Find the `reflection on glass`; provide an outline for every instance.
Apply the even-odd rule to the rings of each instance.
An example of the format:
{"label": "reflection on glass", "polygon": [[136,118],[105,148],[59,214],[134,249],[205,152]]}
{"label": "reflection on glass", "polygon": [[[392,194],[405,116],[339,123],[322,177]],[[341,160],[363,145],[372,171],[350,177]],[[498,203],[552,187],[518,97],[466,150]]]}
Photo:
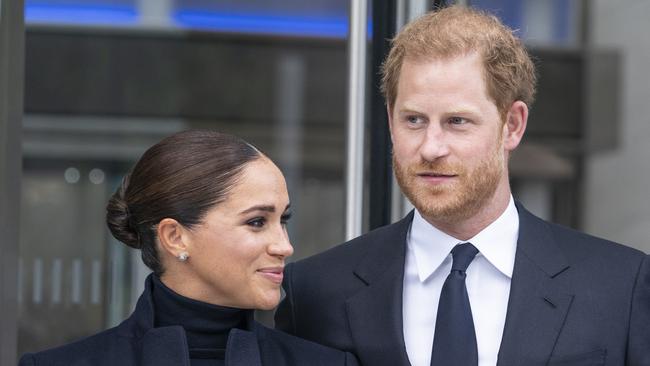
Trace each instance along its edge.
{"label": "reflection on glass", "polygon": [[580,4],[582,0],[547,0],[543,1],[535,0],[472,0],[468,2],[473,6],[487,11],[496,15],[507,25],[518,32],[518,36],[522,38],[526,43],[534,45],[577,46],[580,42],[579,33],[581,16],[580,11]]}
{"label": "reflection on glass", "polygon": [[[20,308],[18,352],[35,351],[63,344],[121,322],[132,309],[148,271],[142,264],[138,253],[114,241],[103,223],[106,202],[126,172],[146,148],[173,132],[190,128],[208,128],[243,136],[276,161],[287,177],[294,215],[289,228],[296,259],[311,255],[343,241],[344,210],[346,29],[340,26],[347,17],[348,1],[176,1],[166,0],[82,1],[26,0],[28,27],[26,40],[23,198],[22,196],[19,289]],[[191,10],[210,15],[229,13],[231,21],[238,18],[240,29],[232,32],[218,27],[199,27],[209,32],[184,32],[197,27],[180,21],[179,15]],[[60,27],[79,24],[80,17],[91,26],[127,26],[126,30],[116,32],[90,27]],[[280,26],[270,23],[256,29],[240,27],[265,25],[265,19],[290,23],[290,32],[273,33]],[[160,32],[140,32],[144,28],[163,28]],[[309,29],[295,26],[309,21]],[[269,320],[268,314],[259,314],[262,321]],[[122,22],[109,16],[124,16]]]}
{"label": "reflection on glass", "polygon": [[105,25],[116,26],[133,25],[137,24],[139,17],[139,12],[137,6],[138,0],[94,0],[88,1],[76,0],[25,0],[25,18],[27,23],[61,24],[96,25]]}
{"label": "reflection on glass", "polygon": [[25,16],[28,23],[35,24],[124,27],[143,28],[171,28],[196,29],[219,32],[235,33],[336,38],[346,38],[348,30],[348,0],[321,0],[309,1],[295,0],[269,1],[251,0],[245,1],[227,0],[87,0],[25,0]]}

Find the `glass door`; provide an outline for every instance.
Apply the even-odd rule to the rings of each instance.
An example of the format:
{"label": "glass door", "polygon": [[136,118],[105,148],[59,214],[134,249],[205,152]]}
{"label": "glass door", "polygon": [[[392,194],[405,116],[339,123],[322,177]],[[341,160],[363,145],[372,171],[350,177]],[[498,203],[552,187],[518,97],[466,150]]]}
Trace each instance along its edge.
{"label": "glass door", "polygon": [[[297,260],[344,241],[344,228],[348,7],[348,0],[299,1],[111,0],[26,0],[25,117],[23,127],[23,164],[18,271],[18,353],[41,350],[83,337],[120,322],[130,313],[148,272],[136,252],[113,240],[104,223],[105,204],[120,180],[144,150],[170,133],[191,128],[206,128],[236,134],[255,144],[278,164],[287,178],[294,214],[289,229]],[[270,322],[270,314],[259,314],[260,321]]]}

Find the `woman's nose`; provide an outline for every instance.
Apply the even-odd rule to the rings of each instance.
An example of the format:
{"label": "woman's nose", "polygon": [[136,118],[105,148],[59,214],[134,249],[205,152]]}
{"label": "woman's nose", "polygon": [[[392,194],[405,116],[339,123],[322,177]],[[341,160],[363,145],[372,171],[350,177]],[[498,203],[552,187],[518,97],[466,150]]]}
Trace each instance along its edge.
{"label": "woman's nose", "polygon": [[278,238],[274,242],[274,243],[269,246],[269,251],[271,255],[286,257],[288,257],[292,255],[294,251],[293,247],[290,242],[288,235],[284,227]]}

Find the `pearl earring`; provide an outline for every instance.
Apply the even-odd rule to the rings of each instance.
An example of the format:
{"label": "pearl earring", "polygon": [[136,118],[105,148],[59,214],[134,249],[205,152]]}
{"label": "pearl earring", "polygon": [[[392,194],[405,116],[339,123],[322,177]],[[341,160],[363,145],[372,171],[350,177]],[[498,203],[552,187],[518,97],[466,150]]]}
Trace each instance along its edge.
{"label": "pearl earring", "polygon": [[177,257],[179,261],[184,262],[189,258],[189,254],[186,252],[180,252]]}

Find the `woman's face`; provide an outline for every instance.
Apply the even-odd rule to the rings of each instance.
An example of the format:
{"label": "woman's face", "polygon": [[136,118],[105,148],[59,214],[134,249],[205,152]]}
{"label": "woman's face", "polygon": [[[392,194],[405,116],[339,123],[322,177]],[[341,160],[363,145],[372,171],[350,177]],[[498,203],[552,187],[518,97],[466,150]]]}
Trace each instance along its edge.
{"label": "woman's face", "polygon": [[279,303],[281,286],[285,261],[293,252],[286,229],[286,222],[289,218],[289,199],[285,181],[281,171],[268,159],[263,157],[247,164],[237,182],[227,196],[226,200],[208,211],[203,223],[186,232],[188,247],[189,259],[182,263],[194,278],[184,281],[191,290],[193,298],[219,305],[248,309],[272,309]]}

